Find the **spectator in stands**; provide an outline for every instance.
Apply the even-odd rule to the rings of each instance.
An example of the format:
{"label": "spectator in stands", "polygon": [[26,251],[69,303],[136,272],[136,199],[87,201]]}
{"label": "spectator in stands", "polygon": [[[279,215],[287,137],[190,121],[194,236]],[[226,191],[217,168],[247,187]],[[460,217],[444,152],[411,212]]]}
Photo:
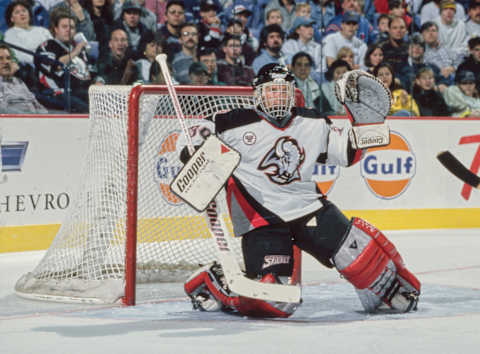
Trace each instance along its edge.
{"label": "spectator in stands", "polygon": [[359,69],[359,65],[354,63],[354,54],[351,48],[344,46],[346,47],[342,47],[338,50],[336,60],[342,60],[347,62],[353,70],[358,69]]}
{"label": "spectator in stands", "polygon": [[200,20],[197,26],[199,33],[199,46],[209,46],[217,49],[220,45],[222,40],[222,35],[221,22],[217,14],[218,8],[216,4],[213,0],[202,0],[200,3]]}
{"label": "spectator in stands", "polygon": [[480,36],[480,0],[471,0],[469,6],[468,14],[469,18],[466,22],[466,30],[469,37]]}
{"label": "spectator in stands", "polygon": [[[235,30],[231,31],[229,26],[227,26],[227,32],[228,32],[234,35],[239,35],[241,38],[242,45],[242,51],[245,52],[245,48],[243,48],[247,43],[251,49],[248,54],[254,54],[257,49],[258,49],[259,45],[258,39],[250,32],[247,26],[248,20],[252,13],[252,12],[242,5],[238,5],[233,7],[233,19],[240,22],[241,26],[241,32],[236,28]],[[247,61],[247,65],[250,65],[254,58],[254,56],[248,55]]]}
{"label": "spectator in stands", "polygon": [[[89,44],[85,41],[74,42],[73,39],[76,33],[76,17],[69,12],[60,7],[52,11],[51,15],[50,28],[53,38],[46,41],[37,48],[34,62],[39,74],[39,80],[43,87],[41,92],[43,99],[50,96],[50,100],[44,101],[39,97],[40,101],[49,108],[60,109],[64,109],[70,101],[72,112],[84,113],[88,112],[88,88],[92,81],[92,75],[93,69],[89,64],[85,47]],[[68,91],[68,81],[71,89]]]}
{"label": "spectator in stands", "polygon": [[302,52],[298,52],[292,59],[292,63],[291,65],[295,80],[296,84],[296,87],[300,89],[304,97],[305,101],[305,107],[310,108],[315,108],[315,100],[319,97],[320,93],[320,88],[316,81],[310,76],[311,69],[314,63],[313,60],[308,53]]}
{"label": "spectator in stands", "polygon": [[480,92],[480,37],[472,37],[468,42],[469,49],[470,55],[458,66],[457,73],[461,71],[467,70],[476,73],[476,86],[477,92]]}
{"label": "spectator in stands", "polygon": [[355,36],[359,25],[360,17],[356,12],[348,11],[343,15],[340,31],[333,33],[325,38],[324,43],[324,53],[326,57],[326,62],[327,66],[330,66],[337,56],[340,48],[347,47],[351,49],[354,55],[352,69],[358,69],[361,62],[363,62],[367,49],[367,45]]}
{"label": "spectator in stands", "polygon": [[113,17],[113,12],[111,4],[109,0],[85,0],[85,8],[89,14],[92,21],[96,39],[98,43],[99,47],[99,57],[108,50],[108,44],[114,20]]}
{"label": "spectator in stands", "polygon": [[464,20],[459,20],[455,19],[455,15],[457,4],[452,0],[443,0],[440,4],[440,16],[433,20],[438,25],[439,33],[439,38],[440,44],[457,52],[466,54],[468,37]]}
{"label": "spectator in stands", "polygon": [[271,0],[265,9],[265,15],[272,9],[280,9],[283,18],[282,29],[287,33],[291,30],[295,19],[295,0]]}
{"label": "spectator in stands", "polygon": [[266,13],[265,20],[265,26],[267,26],[273,24],[277,24],[282,27],[283,22],[283,18],[281,10],[278,8],[272,8]]}
{"label": "spectator in stands", "polygon": [[204,86],[208,84],[209,79],[209,75],[207,67],[204,64],[200,62],[194,62],[190,65],[189,69],[189,73],[190,83],[192,85],[200,86]]}
{"label": "spectator in stands", "polygon": [[180,28],[180,35],[181,51],[176,54],[173,58],[172,63],[173,75],[180,84],[189,84],[190,80],[188,75],[188,71],[191,64],[197,60],[198,32],[196,25],[192,23],[184,23]]}
{"label": "spectator in stands", "polygon": [[9,47],[4,44],[0,44],[0,113],[3,114],[7,113],[14,114],[37,114],[48,113],[47,109],[40,104],[35,97],[22,80],[14,76],[15,72],[18,68],[18,66],[12,59],[12,53]]}
{"label": "spectator in stands", "polygon": [[26,0],[26,1],[29,5],[31,9],[32,18],[33,22],[33,25],[41,27],[48,28],[49,26],[49,20],[50,16],[48,11],[39,1],[35,0]]}
{"label": "spectator in stands", "polygon": [[313,20],[301,17],[295,19],[290,35],[283,45],[282,50],[287,57],[289,64],[295,54],[301,51],[308,53],[313,59],[315,64],[314,67],[314,71],[321,73],[325,71],[325,64],[323,63],[322,46],[314,41],[313,38],[314,31],[313,30]]}
{"label": "spectator in stands", "polygon": [[317,42],[321,43],[324,34],[327,26],[330,22],[335,16],[335,0],[310,0],[311,12],[311,18],[315,21],[314,30],[314,37]]}
{"label": "spectator in stands", "polygon": [[166,18],[166,12],[167,0],[145,0],[145,8],[149,9],[151,11],[155,14],[157,21],[157,28],[158,28],[165,24]]}
{"label": "spectator in stands", "polygon": [[138,69],[133,58],[133,55],[129,49],[127,33],[122,28],[117,28],[112,31],[110,35],[109,45],[110,51],[103,57],[98,60],[98,73],[97,82],[100,83],[112,85],[130,85],[139,80],[139,74]]}
{"label": "spectator in stands", "polygon": [[478,93],[475,88],[475,84],[476,80],[475,75],[472,71],[465,70],[457,73],[455,80],[456,84],[448,87],[443,94],[446,102],[451,108],[454,113],[451,115],[462,117],[480,117],[480,99]]}
{"label": "spectator in stands", "polygon": [[164,53],[164,49],[166,46],[166,44],[162,37],[160,33],[155,34],[157,35],[152,35],[142,42],[142,47],[138,49],[142,56],[136,61],[136,65],[138,70],[139,76],[139,80],[141,80],[145,83],[149,82],[150,67],[155,60],[156,56],[161,53]]}
{"label": "spectator in stands", "polygon": [[335,92],[335,82],[346,72],[351,70],[350,65],[346,62],[342,60],[335,60],[330,66],[325,74],[326,82],[322,83],[321,88],[321,102],[317,101],[317,109],[322,112],[328,112],[329,115],[344,115],[346,114],[344,106],[340,103],[336,97]]}
{"label": "spectator in stands", "polygon": [[384,58],[383,51],[382,47],[378,44],[371,44],[367,49],[367,51],[364,58],[364,62],[362,68],[364,70],[370,73],[374,72],[373,71],[373,68],[382,62]]}
{"label": "spectator in stands", "polygon": [[[153,32],[156,32],[157,28],[156,19],[156,14],[149,9],[145,7],[145,0],[130,0],[135,2],[141,10],[140,15],[139,21],[148,29]],[[114,21],[117,22],[121,19],[125,2],[129,0],[107,0],[112,2],[112,8]]]}
{"label": "spectator in stands", "polygon": [[226,34],[223,41],[222,49],[225,54],[225,58],[217,63],[219,81],[223,82],[228,85],[245,86],[250,86],[254,77],[254,73],[252,68],[241,63],[239,60],[241,53],[241,42],[240,37],[234,35]]}
{"label": "spectator in stands", "polygon": [[[250,66],[255,58],[256,52],[251,45],[251,41],[247,40],[248,38],[248,34],[244,32],[243,24],[237,19],[231,19],[227,25],[225,32],[234,35],[239,36],[241,40],[242,45],[240,58],[244,64]],[[223,59],[225,54],[221,51],[216,53],[219,59]]]}
{"label": "spectator in stands", "polygon": [[166,51],[170,60],[172,59],[175,54],[181,50],[180,37],[180,28],[185,22],[185,9],[183,1],[179,0],[169,0],[166,6],[166,20],[164,25],[160,29],[162,36],[166,39],[167,43],[167,49]]}
{"label": "spectator in stands", "polygon": [[393,68],[388,63],[384,62],[376,66],[373,71],[373,75],[382,81],[387,88],[391,91],[392,97],[392,106],[389,114],[396,116],[419,116],[420,114],[418,107],[415,101],[401,85],[399,80],[395,80],[395,74]]}
{"label": "spectator in stands", "polygon": [[145,42],[153,38],[153,32],[147,28],[144,24],[140,22],[140,16],[142,12],[142,9],[136,0],[126,0],[123,4],[120,19],[114,22],[114,28],[122,28],[127,34],[129,42],[129,45],[133,53],[133,56],[135,60],[140,58],[142,54],[139,49],[145,47]]}
{"label": "spectator in stands", "polygon": [[255,74],[265,65],[271,63],[278,63],[282,65],[287,65],[287,59],[283,53],[282,48],[285,34],[283,30],[280,25],[276,24],[270,24],[263,28],[261,33],[259,50],[259,54],[254,60],[252,66]]}
{"label": "spectator in stands", "polygon": [[96,38],[93,23],[91,19],[89,14],[86,9],[82,7],[82,3],[79,2],[79,0],[64,0],[54,5],[50,10],[50,15],[54,11],[59,8],[69,11],[74,17],[77,25],[76,32],[80,32],[84,34],[84,35],[88,41],[96,41]]}
{"label": "spectator in stands", "polygon": [[410,87],[408,67],[408,42],[403,39],[407,33],[406,25],[404,19],[400,17],[390,18],[389,25],[389,40],[381,44],[384,55],[384,61],[390,64],[403,87]]}
{"label": "spectator in stands", "polygon": [[425,22],[421,28],[421,33],[425,43],[425,64],[433,64],[440,68],[442,76],[447,79],[449,85],[453,84],[455,70],[461,62],[463,57],[462,53],[457,53],[450,48],[441,45],[438,36],[438,25],[433,22]]}
{"label": "spectator in stands", "polygon": [[388,41],[389,37],[389,32],[388,34],[389,28],[390,16],[386,14],[382,14],[377,18],[376,27],[376,39],[375,43],[382,43],[386,41]]}
{"label": "spectator in stands", "polygon": [[435,88],[435,78],[433,70],[424,64],[417,72],[415,82],[413,88],[413,97],[419,108],[420,114],[422,116],[446,116],[450,115],[450,110],[441,93]]}
{"label": "spectator in stands", "polygon": [[404,4],[403,0],[388,0],[389,13],[388,11],[388,13],[391,18],[398,17],[400,17],[404,19],[407,30],[410,33],[412,33],[419,30],[414,25],[412,17],[409,15]]}
{"label": "spectator in stands", "polygon": [[410,78],[408,80],[410,84],[405,87],[411,87],[410,85],[416,81],[419,69],[423,69],[426,65],[431,69],[435,76],[436,87],[442,94],[446,88],[449,84],[449,80],[441,75],[441,72],[439,67],[432,63],[426,64],[424,59],[425,47],[425,42],[422,36],[418,33],[414,33],[410,39],[409,48],[408,69]]}
{"label": "spectator in stands", "polygon": [[[440,5],[442,0],[432,0],[424,5],[421,10],[421,25],[425,24],[426,22],[433,21],[440,15]],[[464,7],[457,2],[455,2],[456,8],[455,18],[461,21],[465,21],[466,17]]]}
{"label": "spectator in stands", "polygon": [[[359,13],[359,5],[358,0],[341,0],[341,13],[333,18],[327,26],[325,35],[327,36],[333,33],[341,30],[341,25],[343,18],[345,12],[355,12]],[[358,38],[368,44],[375,43],[377,35],[373,27],[364,15],[358,14],[360,15],[359,26],[356,34],[357,38]]]}
{"label": "spectator in stands", "polygon": [[[31,10],[28,3],[24,0],[14,0],[7,7],[5,15],[6,21],[9,28],[5,33],[5,37],[4,39],[7,43],[19,46],[31,52],[35,52],[38,46],[45,41],[52,38],[51,33],[45,28],[36,26],[32,26],[32,17]],[[34,66],[34,58],[32,54],[28,54],[19,50],[12,49],[20,65],[27,64]]]}
{"label": "spectator in stands", "polygon": [[211,85],[224,85],[224,83],[219,81],[218,80],[217,57],[214,48],[202,46],[197,51],[198,56],[198,60],[206,66],[209,77],[208,84]]}

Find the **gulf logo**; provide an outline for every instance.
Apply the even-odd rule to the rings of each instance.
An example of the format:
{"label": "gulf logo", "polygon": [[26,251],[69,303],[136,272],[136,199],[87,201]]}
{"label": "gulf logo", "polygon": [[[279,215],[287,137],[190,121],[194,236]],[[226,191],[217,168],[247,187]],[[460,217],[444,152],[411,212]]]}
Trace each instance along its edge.
{"label": "gulf logo", "polygon": [[180,135],[180,131],[172,131],[165,136],[161,141],[155,162],[154,175],[154,179],[159,188],[162,197],[168,204],[175,205],[179,205],[184,202],[174,194],[170,189],[170,184],[173,179],[178,173],[182,167],[181,163],[179,160],[179,151],[177,151],[176,146],[177,141]]}
{"label": "gulf logo", "polygon": [[316,164],[312,175],[312,179],[316,184],[323,194],[326,195],[330,192],[335,182],[339,176],[340,167],[333,165]]}
{"label": "gulf logo", "polygon": [[390,142],[388,146],[367,149],[365,156],[361,161],[361,174],[370,190],[378,197],[384,199],[392,199],[397,197],[403,193],[408,187],[416,172],[416,159],[408,142],[402,135],[397,132],[391,131]]}

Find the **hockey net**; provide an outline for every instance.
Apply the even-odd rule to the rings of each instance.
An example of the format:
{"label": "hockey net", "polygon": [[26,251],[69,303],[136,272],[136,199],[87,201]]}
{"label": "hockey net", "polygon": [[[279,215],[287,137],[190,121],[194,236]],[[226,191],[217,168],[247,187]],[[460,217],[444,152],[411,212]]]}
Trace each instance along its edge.
{"label": "hockey net", "polygon": [[[113,303],[120,300],[129,305],[135,304],[135,284],[143,282],[177,282],[183,280],[201,265],[215,260],[215,252],[205,218],[172,194],[169,187],[170,182],[182,166],[176,146],[181,130],[176,118],[172,102],[165,86],[91,86],[90,91],[90,125],[86,157],[81,174],[79,190],[69,213],[44,257],[33,271],[22,276],[15,285],[15,292],[22,297],[67,302]],[[239,107],[253,107],[252,89],[239,87],[209,87],[177,86],[177,92],[188,126],[192,126],[213,113]],[[224,196],[217,198],[219,215],[225,219],[228,228],[232,231]],[[243,263],[239,238],[234,238],[231,243],[239,263]]]}

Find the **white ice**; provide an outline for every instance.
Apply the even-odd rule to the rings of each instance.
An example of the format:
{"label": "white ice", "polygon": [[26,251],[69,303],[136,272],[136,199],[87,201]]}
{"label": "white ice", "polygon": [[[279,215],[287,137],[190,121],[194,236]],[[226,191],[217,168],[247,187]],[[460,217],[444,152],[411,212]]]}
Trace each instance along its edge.
{"label": "white ice", "polygon": [[44,252],[9,253],[0,255],[0,353],[12,354],[97,353],[198,353],[207,354],[222,353],[263,354],[274,353],[373,354],[377,353],[466,354],[480,353],[480,230],[453,230],[401,231],[387,232],[387,236],[394,242],[409,267],[422,281],[422,293],[417,312],[406,314],[365,314],[352,287],[337,275],[336,271],[327,269],[315,263],[310,257],[304,256],[303,273],[303,305],[289,320],[259,320],[231,316],[221,313],[206,313],[194,312],[182,292],[180,283],[140,289],[140,292],[161,292],[164,296],[156,300],[140,300],[136,307],[59,304],[20,299],[13,292],[14,283],[24,273],[32,270]]}

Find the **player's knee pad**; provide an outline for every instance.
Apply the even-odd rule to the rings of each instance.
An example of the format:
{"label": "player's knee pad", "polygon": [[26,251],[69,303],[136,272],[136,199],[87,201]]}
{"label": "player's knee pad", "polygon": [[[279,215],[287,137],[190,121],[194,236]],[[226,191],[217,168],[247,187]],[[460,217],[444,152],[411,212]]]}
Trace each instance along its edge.
{"label": "player's knee pad", "polygon": [[[215,263],[202,267],[197,271],[185,282],[184,287],[185,291],[192,301],[193,308],[203,311],[221,311],[237,313],[243,315],[254,317],[270,318],[275,317],[288,317],[293,314],[299,304],[295,303],[272,302],[240,296],[230,291],[224,280],[223,272],[219,264]],[[277,282],[277,278],[271,274],[267,274],[259,281],[270,283]]]}
{"label": "player's knee pad", "polygon": [[400,255],[393,244],[376,228],[360,218],[353,218],[351,226],[341,246],[334,256],[333,260],[338,270],[348,281],[354,285],[366,311],[372,312],[383,302],[393,309],[403,312],[408,312],[416,308],[421,285],[417,278],[406,268]]}

